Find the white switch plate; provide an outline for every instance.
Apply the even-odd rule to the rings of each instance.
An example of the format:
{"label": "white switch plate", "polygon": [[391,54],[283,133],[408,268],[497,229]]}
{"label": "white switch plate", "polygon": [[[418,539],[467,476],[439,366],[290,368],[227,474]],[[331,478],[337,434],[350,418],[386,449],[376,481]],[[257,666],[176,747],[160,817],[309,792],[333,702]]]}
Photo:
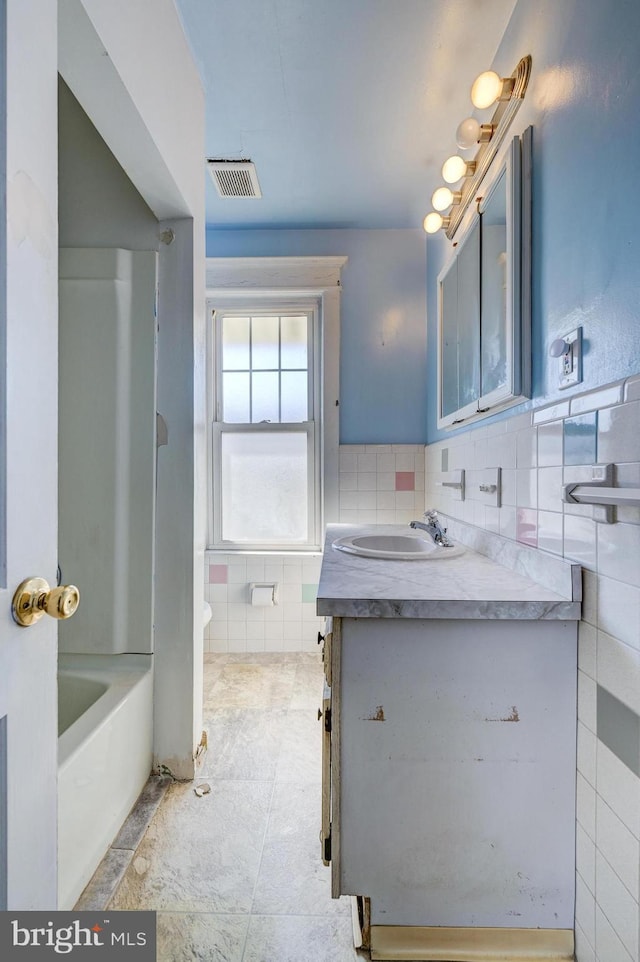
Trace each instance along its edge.
{"label": "white switch plate", "polygon": [[582,381],[582,328],[580,327],[563,336],[563,340],[570,345],[570,350],[558,358],[559,370],[559,388],[563,389],[578,383]]}

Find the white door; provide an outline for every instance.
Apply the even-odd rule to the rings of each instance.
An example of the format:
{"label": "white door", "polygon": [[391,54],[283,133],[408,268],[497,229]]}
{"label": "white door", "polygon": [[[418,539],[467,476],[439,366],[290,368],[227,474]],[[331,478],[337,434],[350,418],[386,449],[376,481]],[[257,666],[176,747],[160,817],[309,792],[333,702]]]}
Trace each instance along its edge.
{"label": "white door", "polygon": [[6,210],[0,206],[0,353],[4,353],[6,377],[0,396],[0,909],[53,909],[56,903],[56,773],[57,755],[56,622],[47,615],[30,628],[17,627],[11,616],[11,601],[17,585],[29,576],[40,576],[55,585],[57,562],[57,4],[49,0],[0,0],[0,117],[6,101],[6,119],[0,130],[0,175],[6,182]]}

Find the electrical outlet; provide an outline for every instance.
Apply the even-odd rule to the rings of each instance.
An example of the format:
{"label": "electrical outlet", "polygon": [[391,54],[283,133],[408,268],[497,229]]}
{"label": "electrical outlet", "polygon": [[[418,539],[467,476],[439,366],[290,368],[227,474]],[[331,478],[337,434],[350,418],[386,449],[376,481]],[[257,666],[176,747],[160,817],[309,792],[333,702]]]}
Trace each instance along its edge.
{"label": "electrical outlet", "polygon": [[578,328],[563,336],[562,340],[566,346],[565,350],[558,356],[559,372],[559,388],[563,389],[578,383],[582,381],[582,327]]}

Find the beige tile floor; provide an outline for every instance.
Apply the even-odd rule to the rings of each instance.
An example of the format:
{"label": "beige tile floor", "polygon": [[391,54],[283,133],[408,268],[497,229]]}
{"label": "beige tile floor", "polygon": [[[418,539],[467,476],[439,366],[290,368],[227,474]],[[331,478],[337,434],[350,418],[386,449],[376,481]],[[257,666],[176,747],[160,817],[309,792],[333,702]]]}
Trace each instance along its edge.
{"label": "beige tile floor", "polygon": [[[322,865],[319,846],[321,725],[316,718],[322,695],[322,666],[318,655],[293,653],[282,655],[206,655],[204,716],[209,735],[209,749],[196,782],[170,785],[108,908],[126,910],[152,909],[158,912],[158,962],[205,960],[212,962],[353,962],[362,958],[353,948],[349,900],[330,899],[330,870]],[[194,784],[208,782],[212,792],[200,798],[194,794]]]}

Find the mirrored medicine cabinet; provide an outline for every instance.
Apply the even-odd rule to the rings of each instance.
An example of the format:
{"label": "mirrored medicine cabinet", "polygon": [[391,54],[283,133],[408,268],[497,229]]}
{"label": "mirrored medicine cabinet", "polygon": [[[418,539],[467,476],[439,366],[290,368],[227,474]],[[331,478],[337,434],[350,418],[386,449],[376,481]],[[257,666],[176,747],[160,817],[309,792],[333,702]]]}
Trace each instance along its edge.
{"label": "mirrored medicine cabinet", "polygon": [[530,378],[531,140],[532,128],[528,127],[521,137],[515,137],[494,160],[478,189],[474,201],[457,229],[452,255],[438,277],[438,428],[453,428],[486,417],[531,397]]}

